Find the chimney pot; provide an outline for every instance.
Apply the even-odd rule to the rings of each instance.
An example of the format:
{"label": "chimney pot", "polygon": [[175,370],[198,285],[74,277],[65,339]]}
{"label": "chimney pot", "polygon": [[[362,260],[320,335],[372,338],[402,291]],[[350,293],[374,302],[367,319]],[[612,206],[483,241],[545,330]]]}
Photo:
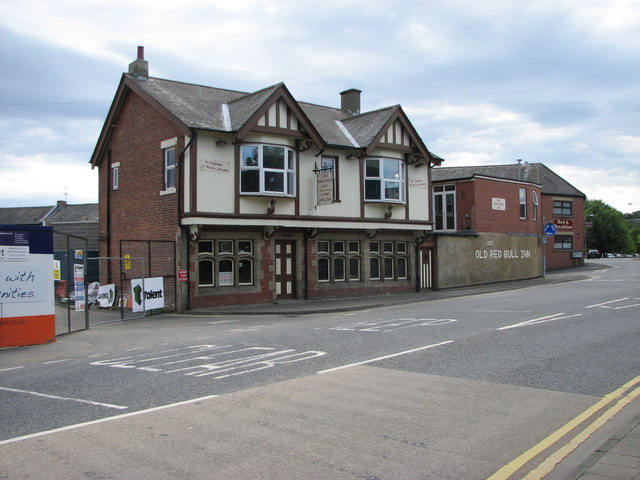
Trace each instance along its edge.
{"label": "chimney pot", "polygon": [[144,46],[138,46],[137,49],[138,54],[137,57],[138,60],[144,60]]}
{"label": "chimney pot", "polygon": [[363,91],[353,88],[344,91],[340,93],[341,97],[341,109],[345,110],[354,115],[359,114],[360,112],[360,106],[361,100],[360,95]]}

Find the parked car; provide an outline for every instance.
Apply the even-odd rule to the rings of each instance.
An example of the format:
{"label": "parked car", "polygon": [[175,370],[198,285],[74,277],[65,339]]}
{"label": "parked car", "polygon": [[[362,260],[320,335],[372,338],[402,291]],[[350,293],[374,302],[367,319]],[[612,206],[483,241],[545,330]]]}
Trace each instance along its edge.
{"label": "parked car", "polygon": [[598,250],[594,249],[590,249],[587,254],[587,258],[600,258],[600,254]]}

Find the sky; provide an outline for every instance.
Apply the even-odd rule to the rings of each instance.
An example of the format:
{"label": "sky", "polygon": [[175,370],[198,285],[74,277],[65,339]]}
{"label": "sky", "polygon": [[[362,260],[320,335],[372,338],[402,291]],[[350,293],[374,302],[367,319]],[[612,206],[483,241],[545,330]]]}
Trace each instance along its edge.
{"label": "sky", "polygon": [[640,211],[640,0],[201,0],[163,1],[147,0],[0,0],[0,207],[53,205],[60,199],[73,204],[98,202],[97,172],[88,164],[123,72],[136,57],[138,44],[144,46],[151,76],[249,92],[283,82],[298,101],[340,107],[339,92],[353,87],[362,90],[362,112],[400,104],[429,150],[445,159],[444,166],[468,166],[524,162],[545,164],[592,200],[601,200],[624,213]]}

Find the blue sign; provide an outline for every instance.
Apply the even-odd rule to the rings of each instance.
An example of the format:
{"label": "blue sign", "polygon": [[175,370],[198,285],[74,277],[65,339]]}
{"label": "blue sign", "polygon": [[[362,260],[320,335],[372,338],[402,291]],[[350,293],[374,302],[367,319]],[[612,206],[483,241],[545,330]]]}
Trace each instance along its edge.
{"label": "blue sign", "polygon": [[552,223],[547,223],[544,228],[544,233],[545,231],[546,236],[552,236],[556,234],[556,228],[554,224]]}

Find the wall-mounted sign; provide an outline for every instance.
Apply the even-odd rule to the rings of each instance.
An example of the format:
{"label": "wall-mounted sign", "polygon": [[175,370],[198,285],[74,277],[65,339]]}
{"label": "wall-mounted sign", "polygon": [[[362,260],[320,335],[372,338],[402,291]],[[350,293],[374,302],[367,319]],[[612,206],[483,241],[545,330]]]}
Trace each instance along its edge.
{"label": "wall-mounted sign", "polygon": [[178,281],[181,282],[187,282],[188,280],[188,270],[186,269],[179,269],[178,272]]}
{"label": "wall-mounted sign", "polygon": [[572,230],[574,225],[573,223],[573,219],[558,218],[554,218],[556,219],[553,219],[553,224],[557,229],[562,230]]}
{"label": "wall-mounted sign", "polygon": [[202,171],[210,172],[223,173],[231,173],[231,165],[229,161],[214,160],[210,160],[202,159],[200,163],[200,167]]}
{"label": "wall-mounted sign", "polygon": [[506,200],[503,198],[498,198],[494,197],[493,199],[492,197],[492,209],[495,210],[505,211],[506,209]]}

